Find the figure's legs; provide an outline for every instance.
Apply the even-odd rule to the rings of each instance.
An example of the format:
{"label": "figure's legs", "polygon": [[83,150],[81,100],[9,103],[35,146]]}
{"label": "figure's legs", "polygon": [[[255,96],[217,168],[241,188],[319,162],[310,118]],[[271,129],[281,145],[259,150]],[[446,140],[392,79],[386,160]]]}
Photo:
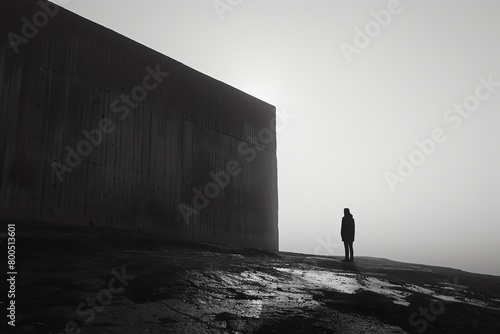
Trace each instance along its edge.
{"label": "figure's legs", "polygon": [[350,257],[350,261],[353,261],[353,241],[349,242]]}
{"label": "figure's legs", "polygon": [[344,260],[347,261],[349,261],[349,243],[346,241],[344,241],[345,256]]}

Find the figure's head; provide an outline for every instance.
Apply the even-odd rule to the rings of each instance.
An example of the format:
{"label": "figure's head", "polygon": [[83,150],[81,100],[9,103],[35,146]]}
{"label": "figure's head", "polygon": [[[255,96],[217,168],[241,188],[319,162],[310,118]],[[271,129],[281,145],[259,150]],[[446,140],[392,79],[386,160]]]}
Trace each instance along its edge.
{"label": "figure's head", "polygon": [[349,208],[344,208],[344,215],[347,216],[351,215]]}

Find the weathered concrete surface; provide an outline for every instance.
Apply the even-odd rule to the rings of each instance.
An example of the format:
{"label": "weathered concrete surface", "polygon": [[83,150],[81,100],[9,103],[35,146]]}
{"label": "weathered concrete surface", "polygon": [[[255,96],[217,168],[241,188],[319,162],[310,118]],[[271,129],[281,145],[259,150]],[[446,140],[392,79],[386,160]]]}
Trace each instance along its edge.
{"label": "weathered concrete surface", "polygon": [[[394,262],[386,259],[359,258],[353,263],[346,264],[339,261],[341,257],[325,257],[250,249],[238,249],[207,244],[175,243],[131,232],[99,229],[34,225],[18,225],[18,331],[25,333],[58,333],[73,322],[84,333],[370,333],[416,333],[426,325],[424,333],[500,333],[500,277],[473,274],[452,269]],[[438,311],[427,320],[418,313],[420,308]],[[124,289],[112,272],[113,268],[126,276]],[[116,291],[108,299],[106,291],[111,288]],[[94,298],[96,310],[88,305]],[[418,315],[410,323],[410,318],[415,311]]]}
{"label": "weathered concrete surface", "polygon": [[[61,8],[53,15],[47,14],[37,0],[1,0],[0,5],[0,221],[31,221],[100,226],[152,231],[175,238],[278,250],[278,215],[275,107],[203,74],[177,61]],[[230,160],[238,162],[237,174],[205,191],[208,184],[215,184],[210,174],[227,173]],[[84,132],[95,133],[105,119],[109,133],[94,134],[93,144]],[[182,204],[197,210],[196,214],[183,214],[179,208]],[[201,189],[206,200],[196,199],[194,189]],[[37,22],[39,27],[27,28]]]}

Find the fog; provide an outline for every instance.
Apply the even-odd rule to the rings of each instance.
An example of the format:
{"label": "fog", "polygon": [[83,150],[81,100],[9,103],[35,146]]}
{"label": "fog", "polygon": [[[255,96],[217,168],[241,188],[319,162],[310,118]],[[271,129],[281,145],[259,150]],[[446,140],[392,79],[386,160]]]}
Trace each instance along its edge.
{"label": "fog", "polygon": [[281,250],[343,256],[340,227],[344,207],[350,208],[356,222],[355,256],[368,256],[451,267],[476,272],[500,275],[500,263],[494,254],[500,254],[500,130],[500,19],[500,2],[480,0],[415,1],[249,0],[58,0],[62,6],[204,73],[276,106],[279,114],[285,115],[278,132],[279,224]]}

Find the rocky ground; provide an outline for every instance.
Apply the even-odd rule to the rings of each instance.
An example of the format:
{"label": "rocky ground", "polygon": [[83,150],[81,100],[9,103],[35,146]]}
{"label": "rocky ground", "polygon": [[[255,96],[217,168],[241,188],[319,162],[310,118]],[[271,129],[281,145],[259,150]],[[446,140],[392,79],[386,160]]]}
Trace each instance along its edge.
{"label": "rocky ground", "polygon": [[[52,225],[18,223],[16,230],[17,265],[16,300],[16,333],[288,333],[500,333],[500,277],[474,274],[452,269],[395,262],[384,259],[360,257],[353,263],[342,263],[341,258],[234,248],[217,245],[169,241],[138,233],[87,227],[64,227]],[[1,325],[3,330],[10,330],[3,317]]]}

